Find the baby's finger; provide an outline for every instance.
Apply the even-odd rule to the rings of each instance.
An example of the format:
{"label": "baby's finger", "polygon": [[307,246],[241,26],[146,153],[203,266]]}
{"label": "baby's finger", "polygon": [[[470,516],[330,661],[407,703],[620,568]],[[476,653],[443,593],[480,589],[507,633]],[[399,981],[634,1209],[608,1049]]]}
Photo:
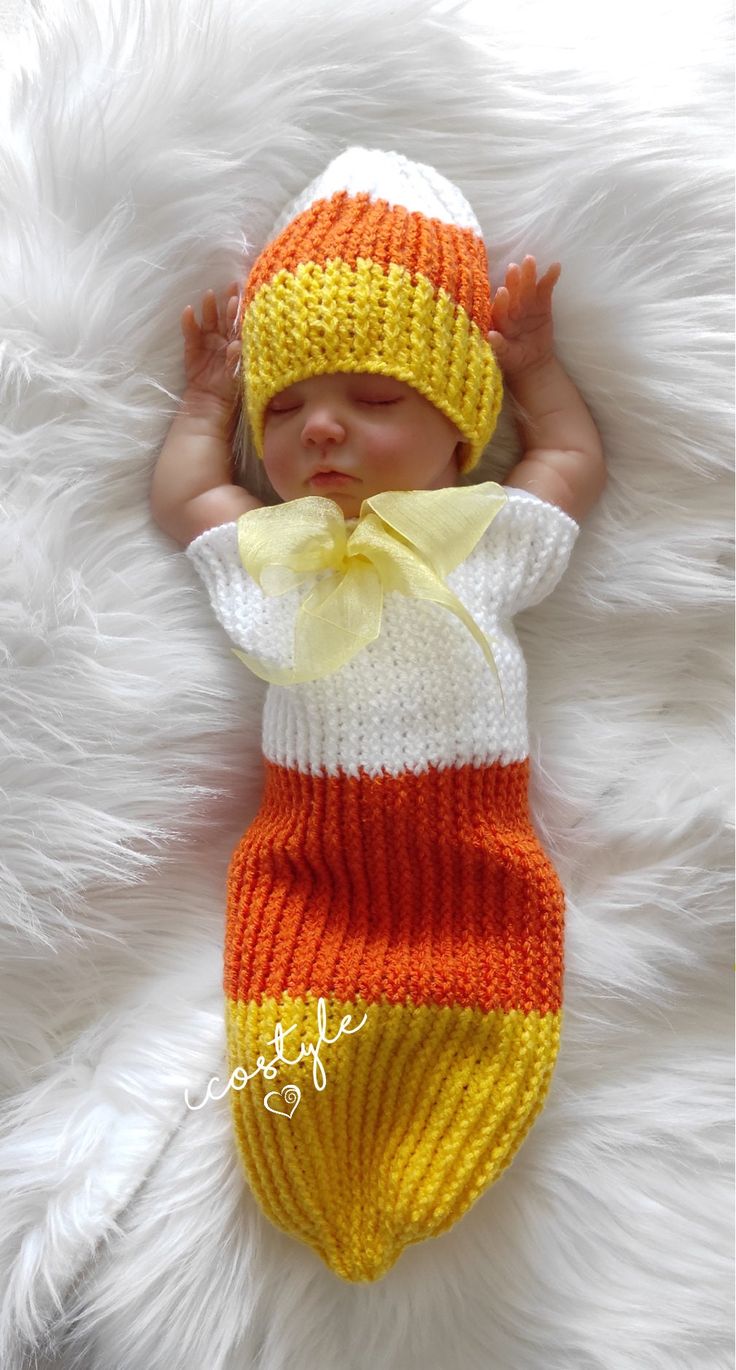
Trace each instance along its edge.
{"label": "baby's finger", "polygon": [[494,323],[503,331],[506,327],[508,323],[508,319],[510,298],[508,289],[503,285],[497,289],[492,306],[492,315]]}
{"label": "baby's finger", "polygon": [[509,306],[513,306],[518,296],[520,273],[520,267],[515,263],[510,263],[507,267],[505,279],[505,285],[501,288],[506,290]]}
{"label": "baby's finger", "polygon": [[181,316],[181,328],[185,338],[188,343],[194,343],[199,339],[200,330],[192,306],[188,304],[185,308]]}
{"label": "baby's finger", "polygon": [[202,318],[203,328],[207,331],[217,331],[218,327],[218,314],[217,303],[214,291],[210,289],[203,294],[202,299]]}
{"label": "baby's finger", "polygon": [[491,330],[488,334],[488,338],[497,361],[501,363],[506,350],[506,340],[501,332]]}
{"label": "baby's finger", "polygon": [[555,261],[540,280],[538,290],[539,297],[540,301],[545,307],[549,307],[550,302],[553,289],[559,278],[561,273],[561,264]]}
{"label": "baby's finger", "polygon": [[521,266],[519,295],[522,308],[526,311],[530,311],[536,303],[536,261],[534,256],[526,255]]}
{"label": "baby's finger", "polygon": [[239,296],[235,295],[230,297],[227,302],[226,311],[226,321],[228,334],[234,331],[236,317],[238,310]]}
{"label": "baby's finger", "polygon": [[239,287],[237,282],[233,281],[226,287],[221,296],[222,304],[222,311],[223,317],[227,317],[227,312],[233,299],[237,300],[239,296]]}

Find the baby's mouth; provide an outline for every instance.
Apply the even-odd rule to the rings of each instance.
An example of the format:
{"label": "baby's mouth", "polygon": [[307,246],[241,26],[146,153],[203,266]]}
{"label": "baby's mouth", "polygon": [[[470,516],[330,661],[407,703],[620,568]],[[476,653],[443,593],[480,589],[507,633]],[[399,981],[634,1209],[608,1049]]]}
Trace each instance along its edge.
{"label": "baby's mouth", "polygon": [[310,478],[310,483],[321,485],[338,485],[351,483],[355,478],[344,473],[336,471],[322,471],[314,473]]}

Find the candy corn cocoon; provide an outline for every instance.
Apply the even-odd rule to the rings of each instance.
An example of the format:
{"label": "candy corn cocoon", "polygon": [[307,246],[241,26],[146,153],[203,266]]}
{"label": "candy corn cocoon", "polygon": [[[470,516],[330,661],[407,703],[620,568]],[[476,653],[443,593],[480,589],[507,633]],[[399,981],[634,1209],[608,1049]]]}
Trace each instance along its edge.
{"label": "candy corn cocoon", "polygon": [[[249,1186],[263,1211],[278,1228],[311,1247],[343,1281],[376,1281],[390,1270],[406,1246],[446,1232],[510,1164],[543,1106],[557,1054],[562,1020],[564,892],[530,819],[526,666],[511,619],[552,592],[568,563],[579,527],[566,513],[526,492],[506,487],[506,501],[469,555],[447,577],[447,583],[494,646],[498,680],[468,627],[443,605],[389,590],[384,597],[380,634],[334,673],[293,685],[268,684],[262,734],[264,789],[261,807],[231,856],[227,882],[224,983],[231,1107],[237,1145]],[[236,522],[202,532],[185,550],[208,590],[213,611],[235,647],[282,668],[293,662],[294,621],[312,584],[269,595],[243,569]]]}

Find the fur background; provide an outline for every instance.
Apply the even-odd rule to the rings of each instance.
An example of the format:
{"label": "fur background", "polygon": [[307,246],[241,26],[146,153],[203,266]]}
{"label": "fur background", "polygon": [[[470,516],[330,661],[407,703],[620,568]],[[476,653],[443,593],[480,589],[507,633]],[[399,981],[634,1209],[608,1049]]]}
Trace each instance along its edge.
{"label": "fur background", "polygon": [[[2,1132],[0,1140],[0,1363],[4,1370],[449,1370],[717,1370],[732,1365],[732,463],[732,18],[727,4],[621,0],[606,7],[518,0],[510,7],[406,0],[64,0],[36,0],[6,51],[0,76],[2,743]],[[343,1286],[311,1251],[268,1225],[242,1182],[231,1135],[228,1101],[187,1110],[225,1063],[220,975],[227,858],[258,806],[261,684],[234,659],[190,563],[148,514],[150,476],[183,383],[181,309],[244,273],[280,209],[346,144],[398,148],[453,177],[471,200],[485,231],[494,286],[526,251],[564,266],[554,298],[558,353],[589,403],[605,440],[610,480],[554,596],[516,621],[529,665],[533,816],[568,892],[565,1020],[561,1053],[546,1108],[508,1172],[446,1236],[409,1249],[377,1286]],[[475,479],[500,478],[519,455],[510,404]]]}

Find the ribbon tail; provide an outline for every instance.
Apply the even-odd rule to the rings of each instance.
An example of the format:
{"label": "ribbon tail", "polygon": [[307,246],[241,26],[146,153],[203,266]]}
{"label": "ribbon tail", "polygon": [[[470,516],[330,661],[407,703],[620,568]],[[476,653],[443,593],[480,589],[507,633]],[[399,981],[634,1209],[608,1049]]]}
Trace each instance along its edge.
{"label": "ribbon tail", "polygon": [[491,647],[487,638],[460,600],[455,597],[449,590],[448,593],[455,602],[452,604],[447,601],[449,607],[460,617],[481,647],[488,663],[495,675],[501,698],[504,715],[507,715],[506,703],[500,673]]}
{"label": "ribbon tail", "polygon": [[232,653],[237,657],[259,678],[267,682],[286,686],[299,683],[299,677],[296,668],[279,667],[275,664],[267,664],[255,655],[231,648]]}

